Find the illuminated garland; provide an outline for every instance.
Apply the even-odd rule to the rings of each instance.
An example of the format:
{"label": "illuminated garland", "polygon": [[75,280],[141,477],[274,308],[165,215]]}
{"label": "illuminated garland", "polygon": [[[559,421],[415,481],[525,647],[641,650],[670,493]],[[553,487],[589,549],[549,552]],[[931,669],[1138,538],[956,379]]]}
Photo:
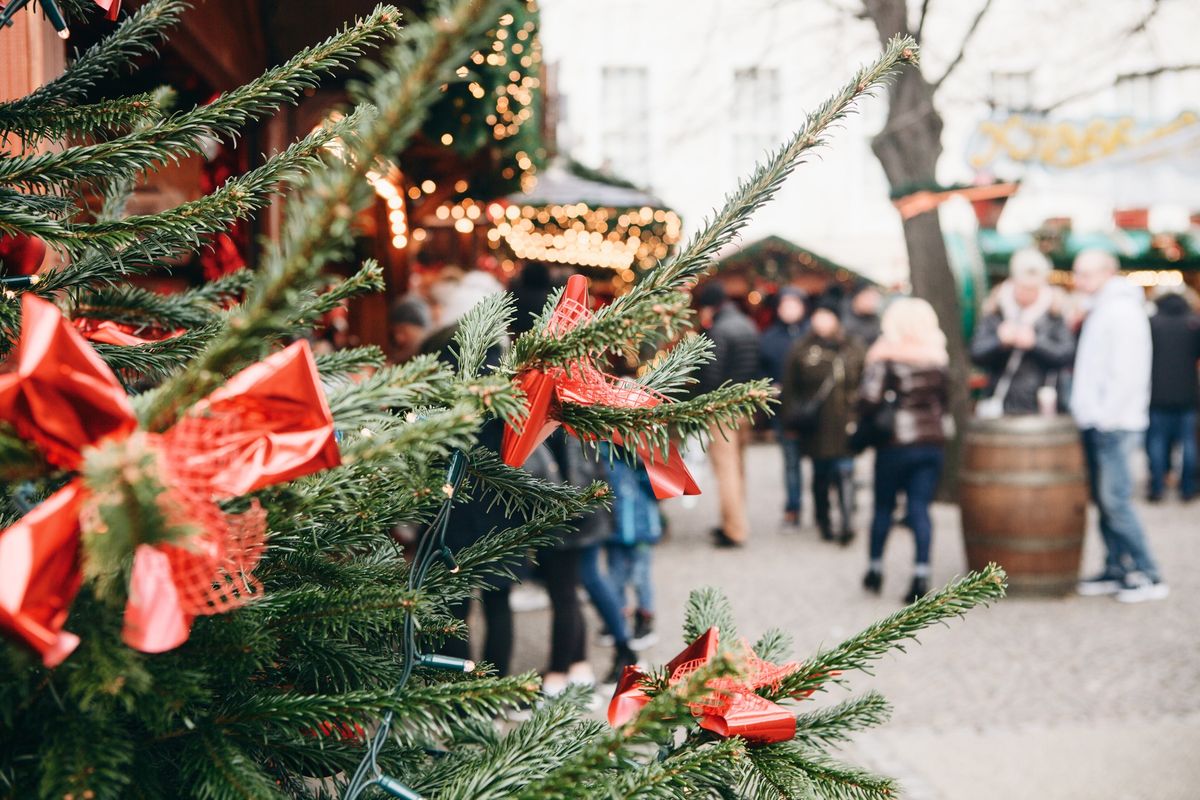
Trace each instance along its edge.
{"label": "illuminated garland", "polygon": [[667,256],[681,236],[681,220],[673,211],[648,207],[622,209],[603,207],[593,208],[582,202],[573,204],[545,206],[508,206],[494,228],[488,232],[488,238],[494,250],[504,245],[519,259],[616,270],[627,283],[635,278],[635,269],[648,269]]}

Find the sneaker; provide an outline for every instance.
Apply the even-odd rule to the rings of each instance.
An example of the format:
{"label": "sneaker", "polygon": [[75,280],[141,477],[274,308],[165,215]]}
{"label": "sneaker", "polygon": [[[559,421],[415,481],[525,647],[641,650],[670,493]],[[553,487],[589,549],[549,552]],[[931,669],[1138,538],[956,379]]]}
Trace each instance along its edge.
{"label": "sneaker", "polygon": [[606,628],[597,635],[597,643],[601,646],[610,647],[615,644],[615,638]]}
{"label": "sneaker", "polygon": [[1137,603],[1165,599],[1169,593],[1169,586],[1160,579],[1153,579],[1141,572],[1135,572],[1127,575],[1120,590],[1116,594],[1116,598],[1119,602],[1128,603]]}
{"label": "sneaker", "polygon": [[1122,578],[1114,576],[1108,573],[1102,573],[1094,577],[1080,580],[1077,584],[1076,590],[1079,595],[1088,597],[1114,595],[1121,591],[1124,585]]}
{"label": "sneaker", "polygon": [[881,572],[876,570],[868,570],[863,579],[863,588],[869,592],[878,595],[881,591],[883,577]]}
{"label": "sneaker", "polygon": [[828,521],[824,521],[818,520],[817,524],[821,540],[826,541],[835,541],[832,524]]}
{"label": "sneaker", "polygon": [[785,528],[797,528],[800,524],[799,512],[795,511],[785,511],[784,515],[783,524]]}
{"label": "sneaker", "polygon": [[633,635],[630,641],[630,647],[635,650],[642,650],[658,642],[658,637],[653,628],[653,614],[639,610],[635,613],[635,621]]}
{"label": "sneaker", "polygon": [[838,538],[838,543],[844,547],[848,546],[854,539],[856,535],[854,531],[849,529],[847,529],[842,531]]}

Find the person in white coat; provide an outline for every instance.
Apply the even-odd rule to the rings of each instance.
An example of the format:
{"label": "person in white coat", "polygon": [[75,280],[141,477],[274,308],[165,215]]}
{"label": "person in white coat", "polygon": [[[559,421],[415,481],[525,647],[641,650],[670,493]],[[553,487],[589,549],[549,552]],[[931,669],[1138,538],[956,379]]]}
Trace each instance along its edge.
{"label": "person in white coat", "polygon": [[1168,589],[1151,554],[1141,524],[1132,503],[1133,485],[1129,461],[1148,425],[1152,355],[1150,327],[1141,290],[1119,276],[1117,258],[1104,251],[1090,250],[1079,253],[1073,265],[1076,289],[1088,298],[1088,308],[1077,348],[1071,396],[1071,411],[1082,434],[1093,498],[1099,510],[1101,534],[1106,551],[1105,568],[1099,575],[1079,581],[1078,590],[1083,596],[1112,595],[1124,603],[1166,598]]}

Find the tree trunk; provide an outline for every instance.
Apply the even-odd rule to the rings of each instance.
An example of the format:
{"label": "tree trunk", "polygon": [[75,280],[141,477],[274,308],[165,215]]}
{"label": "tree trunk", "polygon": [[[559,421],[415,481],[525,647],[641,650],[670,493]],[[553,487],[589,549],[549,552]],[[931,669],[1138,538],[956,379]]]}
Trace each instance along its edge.
{"label": "tree trunk", "polygon": [[[933,103],[936,87],[917,69],[904,69],[890,88],[887,124],[871,143],[892,188],[935,184],[937,160],[942,151],[941,138],[943,123]],[[914,294],[930,302],[937,313],[941,327],[946,336],[950,357],[951,407],[959,433],[964,430],[968,412],[967,383],[969,372],[958,289],[950,264],[937,213],[936,209],[904,221],[904,232],[910,267],[910,278]],[[865,7],[884,43],[897,34],[909,34],[905,0],[866,0]],[[956,496],[960,445],[957,438],[947,453],[947,465],[942,489],[944,495]]]}

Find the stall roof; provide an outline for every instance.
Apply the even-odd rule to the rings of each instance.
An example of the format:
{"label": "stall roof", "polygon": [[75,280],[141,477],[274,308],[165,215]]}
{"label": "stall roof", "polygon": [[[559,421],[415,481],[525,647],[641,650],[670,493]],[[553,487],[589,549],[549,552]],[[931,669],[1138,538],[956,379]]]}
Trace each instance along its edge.
{"label": "stall roof", "polygon": [[[1069,269],[1078,252],[1089,249],[1102,249],[1119,257],[1123,269],[1188,270],[1200,270],[1200,235],[1195,232],[1159,235],[1147,230],[1132,230],[1121,229],[1110,232],[1065,232],[1057,246],[1047,254],[1057,268]],[[985,261],[992,270],[1001,265],[1006,266],[1013,253],[1019,249],[1036,246],[1033,233],[1004,234],[994,229],[981,228],[976,235],[979,247]]]}
{"label": "stall roof", "polygon": [[[811,270],[815,269],[830,273],[841,280],[873,284],[876,282],[852,269],[776,235],[770,235],[740,248],[723,256],[718,262],[718,270],[725,269],[751,268],[762,274],[766,274],[760,264],[765,266],[773,260],[777,268],[794,265]],[[767,274],[768,278],[777,277]]]}
{"label": "stall roof", "polygon": [[527,206],[545,206],[583,203],[594,208],[602,207],[615,208],[640,208],[648,206],[655,209],[666,209],[661,199],[647,192],[615,179],[610,182],[600,179],[599,173],[590,173],[596,177],[589,177],[579,174],[582,170],[575,169],[567,162],[555,161],[539,172],[535,185],[530,191],[513,194],[506,198],[509,202]]}

